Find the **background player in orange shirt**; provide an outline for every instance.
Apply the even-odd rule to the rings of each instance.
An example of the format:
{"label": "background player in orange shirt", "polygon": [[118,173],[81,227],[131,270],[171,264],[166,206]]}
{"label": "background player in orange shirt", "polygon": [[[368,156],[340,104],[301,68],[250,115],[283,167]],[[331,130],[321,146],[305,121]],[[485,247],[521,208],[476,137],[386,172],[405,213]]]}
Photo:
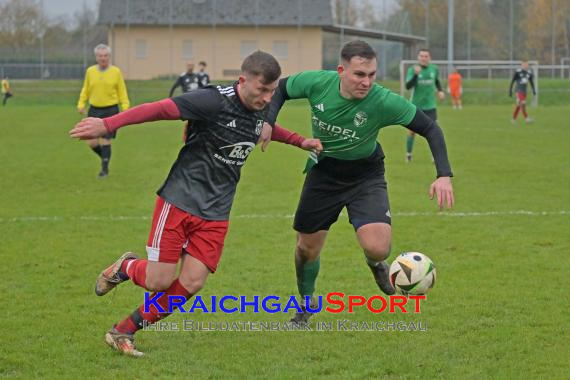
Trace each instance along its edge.
{"label": "background player in orange shirt", "polygon": [[462,103],[461,99],[462,91],[462,77],[456,68],[453,68],[453,72],[448,76],[448,91],[451,97],[453,109],[462,109]]}

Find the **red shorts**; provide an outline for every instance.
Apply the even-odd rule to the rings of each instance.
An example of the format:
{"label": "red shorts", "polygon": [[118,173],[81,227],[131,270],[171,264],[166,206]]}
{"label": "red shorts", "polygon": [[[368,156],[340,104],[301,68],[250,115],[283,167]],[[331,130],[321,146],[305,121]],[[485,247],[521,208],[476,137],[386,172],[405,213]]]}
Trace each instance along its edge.
{"label": "red shorts", "polygon": [[459,99],[461,96],[461,90],[459,89],[452,89],[451,91],[450,89],[450,94],[453,99]]}
{"label": "red shorts", "polygon": [[208,267],[211,272],[215,272],[222,253],[225,237],[227,233],[229,221],[209,221],[188,213],[178,208],[161,198],[157,197],[152,223],[152,226],[146,248],[149,261],[178,264],[181,254],[185,251]]}
{"label": "red shorts", "polygon": [[518,104],[522,103],[526,101],[526,93],[518,92],[516,93],[517,99],[517,104]]}

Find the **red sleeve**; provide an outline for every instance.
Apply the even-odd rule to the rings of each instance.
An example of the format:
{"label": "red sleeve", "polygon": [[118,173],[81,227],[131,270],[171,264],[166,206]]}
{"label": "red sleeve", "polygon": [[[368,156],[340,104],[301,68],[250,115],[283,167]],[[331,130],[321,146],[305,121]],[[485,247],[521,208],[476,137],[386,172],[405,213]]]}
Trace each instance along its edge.
{"label": "red sleeve", "polygon": [[144,122],[162,120],[175,120],[180,119],[180,111],[174,102],[170,98],[155,102],[142,104],[110,117],[103,119],[105,127],[109,132],[113,132],[122,127],[127,125],[143,123]]}
{"label": "red sleeve", "polygon": [[272,133],[271,140],[296,146],[301,148],[301,144],[305,141],[304,137],[294,132],[288,130],[282,127],[276,123]]}

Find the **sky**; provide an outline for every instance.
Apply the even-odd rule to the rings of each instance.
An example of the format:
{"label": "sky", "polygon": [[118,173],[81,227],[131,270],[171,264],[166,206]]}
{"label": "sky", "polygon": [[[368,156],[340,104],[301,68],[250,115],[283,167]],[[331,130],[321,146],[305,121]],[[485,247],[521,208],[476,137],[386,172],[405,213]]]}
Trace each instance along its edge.
{"label": "sky", "polygon": [[85,4],[88,8],[95,9],[98,3],[98,0],[43,0],[44,10],[49,17],[67,16],[71,16],[77,11],[81,10]]}

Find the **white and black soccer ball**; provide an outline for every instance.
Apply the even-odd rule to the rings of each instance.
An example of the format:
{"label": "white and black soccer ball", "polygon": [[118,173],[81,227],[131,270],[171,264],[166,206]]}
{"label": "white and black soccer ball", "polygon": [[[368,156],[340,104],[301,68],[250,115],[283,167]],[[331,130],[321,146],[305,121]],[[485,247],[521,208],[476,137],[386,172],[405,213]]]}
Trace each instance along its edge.
{"label": "white and black soccer ball", "polygon": [[419,252],[406,252],[401,254],[392,262],[389,274],[391,283],[395,288],[397,293],[405,295],[422,295],[427,293],[434,286],[436,279],[436,271],[435,266],[429,257]]}

